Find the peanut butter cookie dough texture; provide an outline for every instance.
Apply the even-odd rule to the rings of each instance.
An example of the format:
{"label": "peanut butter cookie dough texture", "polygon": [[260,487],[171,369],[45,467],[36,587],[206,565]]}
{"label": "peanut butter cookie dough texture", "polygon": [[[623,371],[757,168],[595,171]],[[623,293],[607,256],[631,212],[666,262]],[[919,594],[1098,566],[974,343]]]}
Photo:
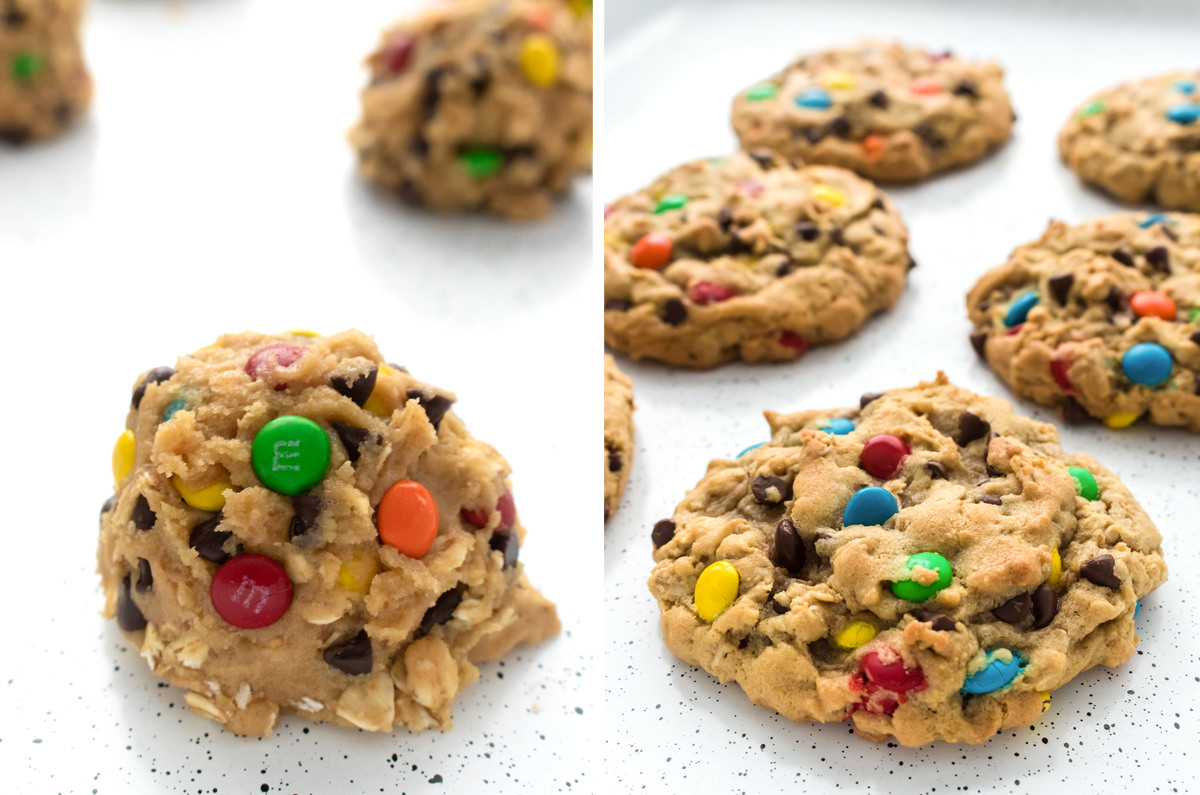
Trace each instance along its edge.
{"label": "peanut butter cookie dough texture", "polygon": [[83,0],[0,0],[0,143],[19,144],[52,138],[57,135],[85,109],[91,99],[92,81],[83,60],[80,39],[80,28],[83,12]]}
{"label": "peanut butter cookie dough texture", "polygon": [[367,59],[372,79],[362,94],[362,118],[349,137],[359,156],[363,176],[399,192],[401,196],[440,211],[481,210],[514,219],[532,219],[549,213],[553,197],[565,192],[573,177],[590,169],[592,144],[592,71],[590,3],[541,0],[468,0],[431,6],[425,13],[384,33],[380,48]]}
{"label": "peanut butter cookie dough texture", "polygon": [[526,531],[519,522],[503,457],[471,436],[452,409],[455,397],[384,361],[368,336],[352,330],[324,338],[308,332],[227,335],[170,367],[157,367],[137,379],[126,424],[112,455],[116,492],[101,508],[99,568],[106,597],[105,616],[115,618],[155,674],[185,688],[188,707],[239,734],[269,735],[283,712],[370,730],[450,728],[452,700],[479,675],[475,663],[500,657],[517,644],[539,642],[560,630],[555,608],[527,582],[518,554]]}

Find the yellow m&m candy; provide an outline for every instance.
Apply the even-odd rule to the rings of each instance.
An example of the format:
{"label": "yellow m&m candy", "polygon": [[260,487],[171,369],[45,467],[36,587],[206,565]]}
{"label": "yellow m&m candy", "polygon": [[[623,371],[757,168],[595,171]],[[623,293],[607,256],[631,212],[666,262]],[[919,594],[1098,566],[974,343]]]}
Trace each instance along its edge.
{"label": "yellow m&m candy", "polygon": [[864,621],[854,621],[834,636],[834,644],[840,648],[848,650],[857,648],[865,644],[874,638],[877,632],[874,626]]}
{"label": "yellow m&m candy", "polygon": [[125,430],[119,436],[114,446],[112,454],[112,466],[115,486],[119,487],[120,483],[129,475],[133,468],[135,456],[135,438],[132,430]]}
{"label": "yellow m&m candy", "polygon": [[1110,416],[1104,419],[1104,422],[1107,427],[1114,429],[1121,429],[1130,426],[1139,418],[1140,414],[1135,412],[1122,412]]}
{"label": "yellow m&m candy", "polygon": [[1056,587],[1061,576],[1062,570],[1061,556],[1057,547],[1052,550],[1051,557],[1051,568],[1047,583],[1051,588]]}
{"label": "yellow m&m candy", "polygon": [[832,187],[827,185],[816,185],[811,192],[813,197],[819,201],[823,202],[832,206],[842,206],[845,202],[845,197],[843,193]]}
{"label": "yellow m&m candy", "polygon": [[1045,714],[1049,709],[1051,705],[1051,696],[1049,691],[1040,691],[1039,695],[1042,703],[1042,707],[1041,714]]}
{"label": "yellow m&m candy", "polygon": [[705,568],[698,579],[694,591],[694,601],[698,615],[704,622],[712,622],[732,604],[737,597],[741,579],[735,567],[727,561],[717,561]]}
{"label": "yellow m&m candy", "polygon": [[361,553],[355,552],[351,558],[340,566],[338,574],[338,581],[341,586],[352,593],[363,595],[369,591],[372,580],[378,572],[379,568],[378,562],[374,556],[366,556]]}
{"label": "yellow m&m candy", "polygon": [[527,36],[521,46],[519,57],[520,68],[530,82],[539,87],[548,87],[556,84],[559,72],[559,54],[557,46],[550,36],[540,33],[535,33]]}
{"label": "yellow m&m candy", "polygon": [[172,477],[172,483],[186,504],[194,508],[205,511],[214,512],[222,510],[225,505],[224,490],[232,488],[232,484],[227,481],[219,481],[203,488],[195,489],[188,486],[178,475]]}

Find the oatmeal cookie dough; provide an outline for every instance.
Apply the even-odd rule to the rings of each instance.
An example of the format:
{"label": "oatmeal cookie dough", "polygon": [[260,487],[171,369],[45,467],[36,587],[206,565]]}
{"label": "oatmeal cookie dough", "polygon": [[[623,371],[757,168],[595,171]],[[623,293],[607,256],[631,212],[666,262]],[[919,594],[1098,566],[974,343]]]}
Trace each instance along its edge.
{"label": "oatmeal cookie dough", "polygon": [[908,233],[891,201],[874,185],[843,169],[830,167],[796,168],[776,154],[759,150],[692,162],[673,169],[645,189],[617,200],[605,209],[605,341],[636,358],[648,357],[697,370],[740,359],[752,362],[796,360],[811,345],[839,340],[855,332],[872,315],[892,307],[905,287],[907,270],[914,264],[907,250]]}
{"label": "oatmeal cookie dough", "polygon": [[80,40],[83,0],[0,0],[0,143],[19,144],[55,137],[85,109],[91,97],[92,83],[83,59]]}
{"label": "oatmeal cookie dough", "polygon": [[1053,221],[1040,240],[1018,247],[1005,264],[986,273],[966,296],[974,348],[1015,393],[1046,405],[1059,407],[1065,420],[1073,422],[1095,417],[1114,429],[1128,426],[1142,417],[1161,425],[1180,425],[1200,433],[1200,215],[1120,213],[1075,226]]}
{"label": "oatmeal cookie dough", "polygon": [[482,210],[514,219],[532,219],[549,213],[552,199],[566,191],[573,177],[591,168],[592,66],[590,30],[565,4],[543,0],[467,0],[433,5],[421,15],[384,33],[380,47],[367,60],[372,79],[362,93],[362,117],[349,139],[359,155],[362,174],[412,201],[441,211]]}
{"label": "oatmeal cookie dough", "polygon": [[604,363],[604,521],[608,521],[619,506],[631,469],[634,451],[634,430],[633,417],[634,405],[632,381],[618,369],[612,356],[605,354]]}
{"label": "oatmeal cookie dough", "polygon": [[865,739],[917,746],[936,740],[979,743],[1005,728],[1030,723],[1049,706],[1050,693],[1095,664],[1117,666],[1132,657],[1138,640],[1134,619],[1138,600],[1165,582],[1166,570],[1155,526],[1116,476],[1089,456],[1065,454],[1053,426],[1013,414],[1008,403],[954,387],[940,373],[936,381],[865,396],[852,408],[782,414],[767,411],[771,440],[733,460],[712,460],[703,479],[653,532],[655,567],[648,585],[659,603],[666,646],[683,660],[740,685],[752,700],[797,721],[849,721]]}
{"label": "oatmeal cookie dough", "polygon": [[1175,72],[1127,83],[1094,96],[1076,110],[1059,134],[1059,150],[1063,161],[1082,181],[1098,186],[1123,202],[1134,204],[1152,202],[1167,208],[1200,211],[1200,70]]}
{"label": "oatmeal cookie dough", "polygon": [[187,690],[185,701],[193,711],[243,735],[269,735],[283,712],[370,730],[450,728],[453,698],[479,676],[475,663],[500,657],[518,643],[538,643],[560,629],[554,606],[529,585],[517,556],[525,534],[515,511],[506,462],[493,448],[473,438],[452,409],[455,397],[384,361],[371,340],[355,330],[326,337],[297,332],[283,335],[231,334],[168,367],[156,367],[136,380],[128,419],[112,455],[117,492],[101,508],[99,568],[106,597],[104,615],[117,621],[155,674]]}
{"label": "oatmeal cookie dough", "polygon": [[1003,71],[997,64],[965,62],[949,54],[906,48],[899,43],[866,40],[850,47],[803,56],[779,73],[746,89],[733,100],[732,123],[744,149],[769,148],[802,163],[838,165],[878,181],[911,181],[978,160],[1009,139],[1015,118],[1003,82]]}

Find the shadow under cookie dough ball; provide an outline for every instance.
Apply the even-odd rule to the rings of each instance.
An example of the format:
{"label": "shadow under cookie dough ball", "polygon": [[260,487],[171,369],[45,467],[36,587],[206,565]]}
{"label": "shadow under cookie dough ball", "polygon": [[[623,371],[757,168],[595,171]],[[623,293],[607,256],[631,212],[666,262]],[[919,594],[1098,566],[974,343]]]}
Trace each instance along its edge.
{"label": "shadow under cookie dough ball", "polygon": [[852,46],[803,56],[780,72],[742,91],[733,102],[732,123],[744,149],[766,147],[800,163],[838,165],[878,181],[913,181],[978,160],[1009,139],[1015,118],[1003,81],[1003,70],[995,63],[972,63],[947,54],[907,48],[898,43],[867,40]]}
{"label": "shadow under cookie dough ball", "polygon": [[372,341],[356,330],[325,337],[299,332],[279,335],[236,333],[137,379],[129,414],[112,456],[116,493],[102,507],[98,559],[106,601],[104,615],[117,620],[153,673],[185,689],[188,707],[239,735],[269,735],[283,712],[369,730],[450,728],[452,701],[479,676],[475,663],[500,657],[517,644],[539,642],[560,630],[554,606],[529,585],[518,557],[525,532],[517,517],[505,460],[491,447],[471,437],[453,409],[455,397],[384,361]]}
{"label": "shadow under cookie dough ball", "polygon": [[92,83],[83,59],[80,40],[80,29],[83,13],[83,0],[0,0],[0,143],[19,144],[52,138],[57,135],[85,109],[91,99]]}
{"label": "shadow under cookie dough ball", "polygon": [[513,219],[533,219],[549,213],[552,199],[566,191],[574,177],[591,169],[592,69],[590,24],[563,3],[540,0],[470,0],[436,5],[419,16],[384,33],[379,49],[366,60],[372,76],[362,95],[362,117],[349,137],[360,158],[361,173],[409,200],[442,211],[481,210]]}
{"label": "shadow under cookie dough ball", "polygon": [[1098,187],[1127,204],[1154,203],[1170,209],[1200,211],[1200,71],[1180,71],[1127,83],[1092,97],[1074,112],[1059,134],[1059,152],[1064,163],[1083,181]]}

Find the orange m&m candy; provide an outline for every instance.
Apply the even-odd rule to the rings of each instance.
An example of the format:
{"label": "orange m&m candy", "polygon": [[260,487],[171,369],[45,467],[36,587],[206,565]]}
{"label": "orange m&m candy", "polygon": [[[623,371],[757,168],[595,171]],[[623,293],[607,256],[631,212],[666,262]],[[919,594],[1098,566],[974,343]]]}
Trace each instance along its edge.
{"label": "orange m&m candy", "polygon": [[909,86],[910,92],[916,95],[927,96],[936,95],[943,92],[942,87],[936,82],[930,78],[922,77],[913,80]]}
{"label": "orange m&m candy", "polygon": [[865,156],[869,162],[876,162],[882,157],[885,144],[884,139],[879,134],[871,134],[864,138],[861,145]]}
{"label": "orange m&m candy", "polygon": [[1176,304],[1170,297],[1160,291],[1141,291],[1134,294],[1130,300],[1130,305],[1135,314],[1141,317],[1158,317],[1165,320],[1174,320],[1176,316]]}
{"label": "orange m&m candy", "polygon": [[420,558],[428,552],[436,536],[438,527],[438,509],[435,500],[425,487],[414,481],[399,481],[390,487],[383,497],[377,509],[376,523],[381,541],[411,558]]}
{"label": "orange m&m candy", "polygon": [[662,268],[670,261],[672,252],[672,242],[669,236],[664,233],[654,232],[643,236],[633,247],[631,257],[632,262],[636,267],[656,270]]}

